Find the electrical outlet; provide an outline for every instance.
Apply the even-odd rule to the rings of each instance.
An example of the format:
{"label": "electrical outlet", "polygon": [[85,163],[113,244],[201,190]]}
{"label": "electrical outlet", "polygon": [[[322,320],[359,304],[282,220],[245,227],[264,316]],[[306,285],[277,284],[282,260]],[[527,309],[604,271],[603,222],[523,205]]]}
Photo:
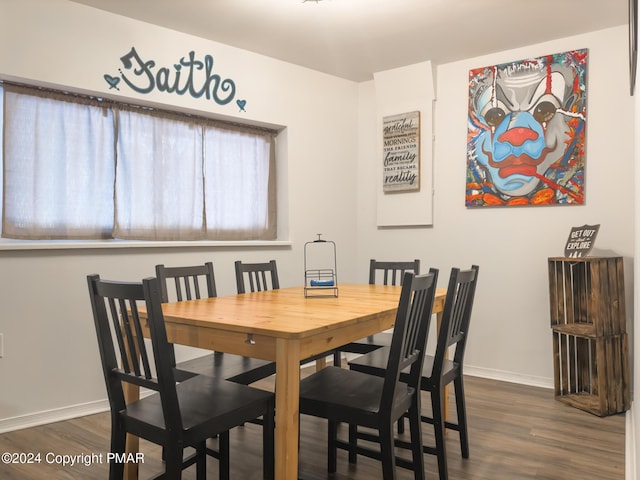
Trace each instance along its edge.
{"label": "electrical outlet", "polygon": [[0,357],[1,359],[4,355],[4,336],[1,332],[0,334]]}

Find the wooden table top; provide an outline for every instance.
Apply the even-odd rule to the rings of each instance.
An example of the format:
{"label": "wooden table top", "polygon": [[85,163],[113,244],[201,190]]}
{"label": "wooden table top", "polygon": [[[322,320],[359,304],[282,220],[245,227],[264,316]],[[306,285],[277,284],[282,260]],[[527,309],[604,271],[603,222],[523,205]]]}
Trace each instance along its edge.
{"label": "wooden table top", "polygon": [[[339,323],[343,325],[365,321],[375,317],[387,315],[397,310],[401,287],[363,284],[339,284],[339,297],[327,296],[305,297],[303,287],[294,287],[244,294],[163,304],[163,312],[167,323],[176,323],[191,325],[203,328],[211,328],[283,338],[302,338],[315,335]],[[436,303],[444,301],[446,289],[438,289],[436,296]],[[434,307],[434,312],[441,311],[442,307]]]}

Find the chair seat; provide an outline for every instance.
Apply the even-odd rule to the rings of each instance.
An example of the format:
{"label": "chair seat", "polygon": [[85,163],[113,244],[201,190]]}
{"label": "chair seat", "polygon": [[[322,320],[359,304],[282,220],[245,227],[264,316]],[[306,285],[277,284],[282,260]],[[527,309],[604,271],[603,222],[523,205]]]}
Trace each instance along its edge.
{"label": "chair seat", "polygon": [[390,347],[392,338],[392,333],[386,332],[382,332],[377,334],[363,338],[340,347],[339,351],[343,352],[361,354],[366,354],[382,347]]}
{"label": "chair seat", "polygon": [[[273,396],[271,392],[208,376],[199,375],[179,383],[176,387],[182,418],[183,426],[186,431],[205,429],[209,432],[221,433],[263,414],[265,402],[269,401]],[[140,422],[162,431],[165,427],[163,412],[159,394],[154,394],[129,404],[121,414],[127,421]]]}
{"label": "chair seat", "polygon": [[[202,375],[216,377],[245,385],[253,383],[268,377],[276,373],[276,366],[274,362],[221,352],[215,353],[196,358],[177,364],[175,374],[178,381],[183,381],[197,375]],[[332,354],[332,352],[325,352],[301,360],[301,365],[312,362]]]}
{"label": "chair seat", "polygon": [[[373,417],[379,414],[380,401],[383,390],[384,378],[376,377],[360,372],[333,366],[329,366],[302,380],[300,384],[300,413],[307,413],[345,422],[353,421],[362,425],[368,425],[367,417]],[[405,388],[398,388],[394,403],[397,409],[402,412],[409,409],[414,390],[405,385]]]}
{"label": "chair seat", "polygon": [[197,375],[202,375],[219,378],[242,384],[247,385],[268,377],[274,374],[276,370],[275,363],[263,360],[232,354],[219,352],[215,352],[204,356],[181,362],[176,365],[176,376],[179,382]]}

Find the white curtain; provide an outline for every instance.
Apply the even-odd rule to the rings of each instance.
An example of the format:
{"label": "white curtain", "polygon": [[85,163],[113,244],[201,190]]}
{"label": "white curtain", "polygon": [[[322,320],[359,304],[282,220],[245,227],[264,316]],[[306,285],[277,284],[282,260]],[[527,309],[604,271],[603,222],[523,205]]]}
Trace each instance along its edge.
{"label": "white curtain", "polygon": [[44,97],[24,92],[19,87],[5,86],[4,113],[4,183],[3,236],[14,238],[43,239],[68,238],[110,238],[113,225],[114,141],[113,114],[111,110],[101,107],[98,102],[77,103],[65,101],[61,98]]}
{"label": "white curtain", "polygon": [[207,238],[235,238],[242,233],[246,239],[275,238],[275,233],[269,221],[274,217],[270,213],[270,207],[273,203],[270,197],[271,163],[271,135],[267,133],[261,135],[215,127],[206,127],[205,132],[205,193]]}
{"label": "white curtain", "polygon": [[13,85],[5,85],[3,181],[4,189],[2,237],[25,239],[88,239],[115,238],[131,240],[247,240],[276,238],[274,133],[260,129],[226,124],[205,119]]}
{"label": "white curtain", "polygon": [[202,128],[194,123],[170,117],[160,117],[134,111],[121,110],[118,114],[118,134],[116,180],[116,223],[113,237],[125,239],[162,240],[194,240],[204,238],[203,211]]}

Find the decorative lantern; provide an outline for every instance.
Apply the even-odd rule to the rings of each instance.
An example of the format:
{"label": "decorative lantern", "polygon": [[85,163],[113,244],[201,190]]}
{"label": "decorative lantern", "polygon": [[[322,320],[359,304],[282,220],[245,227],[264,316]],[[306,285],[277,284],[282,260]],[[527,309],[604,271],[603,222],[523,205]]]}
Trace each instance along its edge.
{"label": "decorative lantern", "polygon": [[321,234],[318,234],[318,239],[305,243],[304,252],[305,288],[304,289],[305,297],[314,296],[331,296],[338,297],[338,289],[336,255],[336,249],[335,242],[321,239]]}

